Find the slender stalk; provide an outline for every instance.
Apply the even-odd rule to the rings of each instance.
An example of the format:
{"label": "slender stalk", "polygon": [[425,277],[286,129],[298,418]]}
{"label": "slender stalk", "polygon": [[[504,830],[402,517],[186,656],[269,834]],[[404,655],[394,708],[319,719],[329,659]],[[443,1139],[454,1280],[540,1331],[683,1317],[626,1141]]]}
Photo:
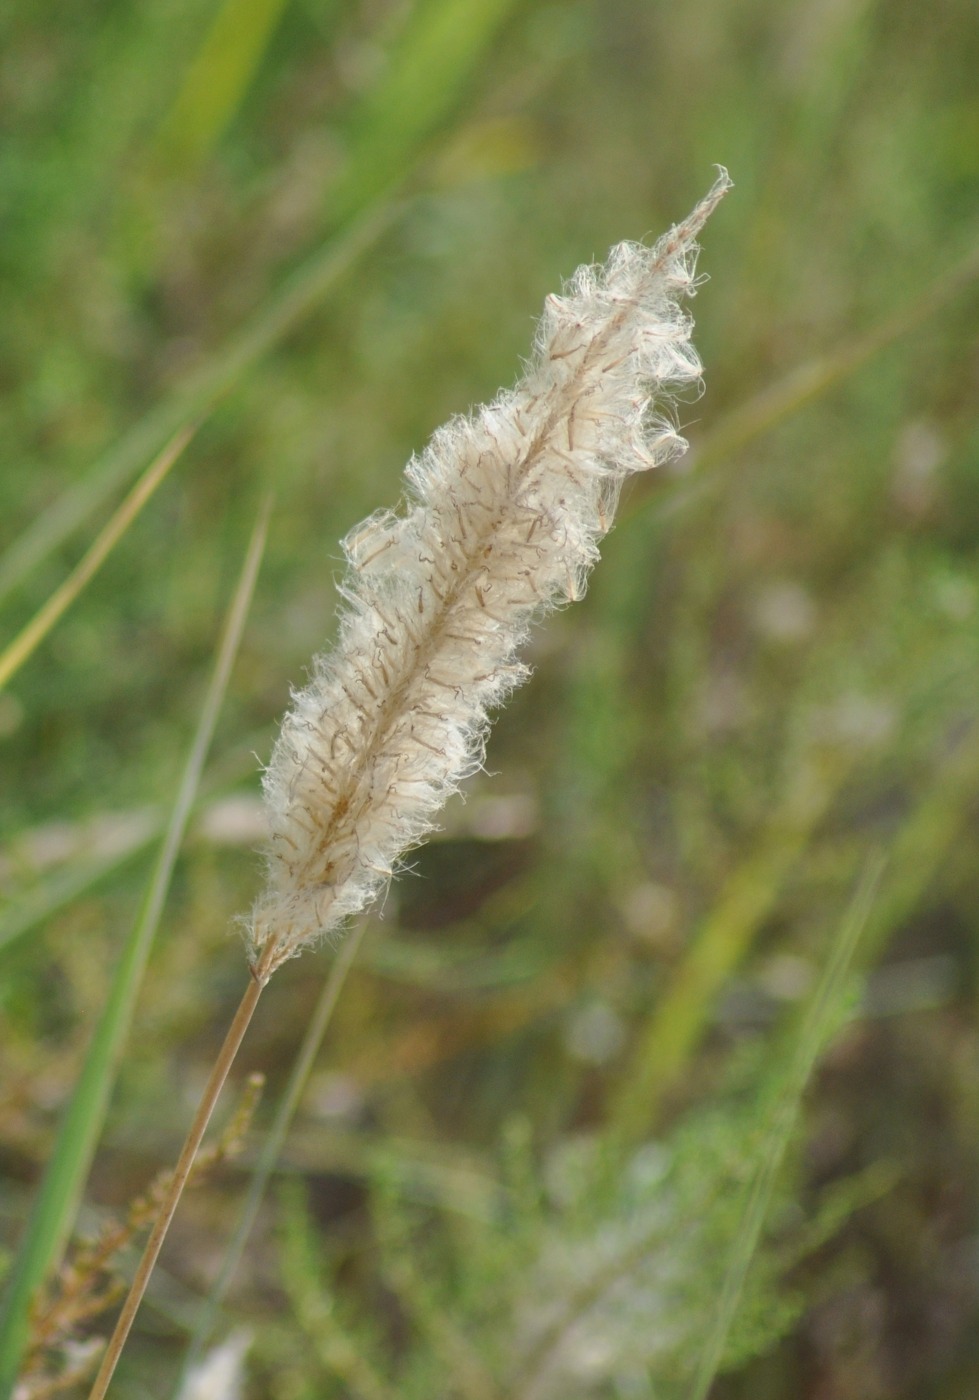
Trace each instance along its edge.
{"label": "slender stalk", "polygon": [[253,974],[246,988],[220,1051],[213,1066],[199,1106],[175,1167],[171,1183],[152,1230],[90,1394],[89,1400],[102,1400],[107,1390],[183,1191],[211,1116],[267,980]]}
{"label": "slender stalk", "polygon": [[357,953],[367,925],[367,920],[360,920],[341,945],[308,1026],[284,1094],[256,1163],[247,1195],[244,1201],[234,1233],[225,1253],[217,1278],[205,1303],[187,1354],[176,1393],[180,1393],[191,1369],[200,1359],[214,1326],[216,1317],[235,1272],[256,1219],[269,1182],[330,1022],[341,991]]}

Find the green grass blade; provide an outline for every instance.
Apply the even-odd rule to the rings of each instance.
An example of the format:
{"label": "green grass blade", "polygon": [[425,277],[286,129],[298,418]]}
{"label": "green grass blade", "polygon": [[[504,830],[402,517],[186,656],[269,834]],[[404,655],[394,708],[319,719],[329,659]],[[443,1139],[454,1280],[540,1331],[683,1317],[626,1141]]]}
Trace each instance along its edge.
{"label": "green grass blade", "polygon": [[106,524],[71,574],[54,592],[31,620],[0,654],[0,691],[29,658],[92,579],[178,459],[193,436],[195,429],[186,427],[180,430],[148,467]]}
{"label": "green grass blade", "polygon": [[453,114],[492,41],[518,0],[424,0],[416,6],[392,54],[386,72],[351,116],[350,157],[330,200],[334,218],[341,221],[387,190],[402,183],[413,162],[447,118]]}
{"label": "green grass blade", "polygon": [[713,1327],[700,1359],[688,1400],[705,1400],[719,1367],[752,1259],[759,1244],[777,1178],[797,1119],[802,1096],[820,1056],[836,1026],[847,994],[848,974],[871,911],[884,869],[884,857],[879,853],[871,857],[833,942],[824,972],[806,1009],[786,1078],[773,1113],[765,1150],[752,1185],[734,1244]]}
{"label": "green grass blade", "polygon": [[286,4],[286,0],[227,0],[219,9],[156,140],[158,154],[164,166],[185,168],[199,164],[216,144],[234,116],[266,50]]}
{"label": "green grass blade", "polygon": [[77,1085],[66,1112],[15,1265],[0,1333],[0,1396],[6,1396],[13,1385],[25,1343],[29,1309],[34,1292],[59,1264],[72,1225],[101,1129],[150,952],[245,623],[264,548],[269,506],[264,506],[255,528],[225,623],[216,660],[162,846],[139,915],[120,958],[105,1009],[97,1027]]}

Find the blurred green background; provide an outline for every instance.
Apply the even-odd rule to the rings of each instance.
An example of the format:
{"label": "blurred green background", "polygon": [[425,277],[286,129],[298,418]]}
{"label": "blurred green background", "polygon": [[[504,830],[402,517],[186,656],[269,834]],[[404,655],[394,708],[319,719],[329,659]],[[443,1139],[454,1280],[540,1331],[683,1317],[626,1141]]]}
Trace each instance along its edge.
{"label": "blurred green background", "polygon": [[[650,1143],[718,1092],[733,1056],[771,1042],[810,990],[867,859],[888,852],[861,949],[868,972],[861,1008],[811,1086],[792,1190],[800,1219],[820,1189],[884,1162],[894,1180],[819,1246],[798,1281],[806,1300],[785,1335],[717,1381],[716,1395],[760,1400],[970,1397],[979,1392],[979,1025],[977,1021],[979,586],[979,20],[973,0],[751,0],[668,5],[636,0],[175,0],[163,6],[10,0],[0,15],[0,275],[3,279],[0,528],[3,641],[12,638],[61,583],[131,483],[181,424],[200,423],[195,439],[91,584],[1,694],[2,1241],[10,1261],[133,915],[199,708],[223,615],[260,502],[274,492],[268,548],[194,822],[174,883],[80,1219],[89,1232],[173,1157],[246,972],[232,926],[260,884],[258,774],[290,690],[333,629],[341,538],[364,514],[398,500],[402,465],[439,423],[514,381],[545,295],[619,239],[654,237],[690,210],[723,162],[737,184],[705,231],[695,312],[707,394],[679,409],[691,454],[628,494],[587,598],[534,635],[534,677],[496,724],[488,764],[372,920],[280,1162],[293,1193],[271,1193],[229,1299],[227,1324],[252,1328],[246,1397],[373,1396],[369,1383],[322,1342],[292,1241],[304,1233],[372,1325],[396,1394],[481,1394],[454,1377],[396,1379],[426,1335],[376,1256],[374,1197],[401,1193],[438,1217],[476,1213],[517,1122],[537,1166],[583,1134]],[[245,1182],[248,1151],[185,1203],[119,1380],[119,1397],[167,1394]],[[270,1076],[257,1127],[270,1116],[332,957],[328,949],[287,966],[269,988],[239,1068]],[[647,1391],[615,1377],[567,1395],[674,1395],[651,1374]]]}

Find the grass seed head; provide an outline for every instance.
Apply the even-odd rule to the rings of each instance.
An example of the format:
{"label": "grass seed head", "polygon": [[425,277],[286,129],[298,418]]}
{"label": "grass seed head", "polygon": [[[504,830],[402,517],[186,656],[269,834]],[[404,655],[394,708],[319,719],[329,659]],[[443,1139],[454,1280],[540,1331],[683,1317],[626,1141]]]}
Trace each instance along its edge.
{"label": "grass seed head", "polygon": [[627,242],[614,247],[605,265],[580,267],[560,295],[548,296],[524,377],[488,405],[444,425],[406,469],[407,502],[403,512],[380,511],[355,528],[343,542],[349,570],[342,589],[345,604],[334,649],[315,660],[310,684],[295,692],[266,772],[264,786],[270,831],[267,885],[246,924],[254,973],[263,982],[286,959],[332,931],[378,896],[407,851],[432,831],[436,814],[460,783],[481,767],[490,714],[529,673],[519,654],[531,623],[554,607],[581,597],[626,476],[663,464],[685,450],[672,415],[677,393],[700,381],[701,365],[690,339],[692,323],[682,306],[695,290],[696,235],[731,183],[723,169],[711,191],[690,216],[651,247]]}

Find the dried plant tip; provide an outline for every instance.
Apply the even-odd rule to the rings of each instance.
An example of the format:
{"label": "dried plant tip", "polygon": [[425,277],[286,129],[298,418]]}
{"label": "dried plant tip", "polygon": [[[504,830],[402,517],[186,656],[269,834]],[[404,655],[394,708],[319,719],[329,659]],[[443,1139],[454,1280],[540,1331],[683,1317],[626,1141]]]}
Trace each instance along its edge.
{"label": "dried plant tip", "polygon": [[677,391],[699,383],[701,369],[682,302],[695,292],[696,235],[731,183],[723,169],[706,199],[654,246],[620,243],[603,266],[580,268],[560,296],[548,297],[525,376],[490,405],[444,426],[407,468],[408,500],[403,514],[381,511],[353,530],[343,543],[350,570],[342,591],[346,604],[335,649],[315,661],[311,683],[295,693],[266,773],[264,786],[270,827],[267,888],[252,911],[247,927],[253,973],[261,984],[284,961],[368,905],[390,878],[405,852],[432,830],[435,815],[451,793],[481,766],[490,713],[528,673],[518,654],[531,622],[552,607],[581,596],[625,477],[672,459],[686,447],[670,414]]}

